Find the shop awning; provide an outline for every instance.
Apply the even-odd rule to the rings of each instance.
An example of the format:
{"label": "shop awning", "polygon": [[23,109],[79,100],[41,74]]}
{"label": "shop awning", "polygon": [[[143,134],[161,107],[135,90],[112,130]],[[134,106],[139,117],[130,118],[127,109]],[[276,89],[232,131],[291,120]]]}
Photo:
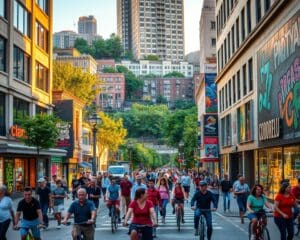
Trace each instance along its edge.
{"label": "shop awning", "polygon": [[80,166],[78,167],[85,168],[92,168],[92,164],[88,162],[84,161],[82,163],[81,161],[78,165]]}
{"label": "shop awning", "polygon": [[219,158],[201,158],[200,160],[202,163],[204,162],[208,163],[206,162],[219,162]]}
{"label": "shop awning", "polygon": [[[0,153],[15,154],[16,154],[37,155],[37,151],[35,147],[31,147],[24,145],[20,144],[2,143],[0,145]],[[67,155],[67,151],[62,149],[52,148],[48,149],[41,149],[39,154],[41,155],[52,156],[65,156]]]}

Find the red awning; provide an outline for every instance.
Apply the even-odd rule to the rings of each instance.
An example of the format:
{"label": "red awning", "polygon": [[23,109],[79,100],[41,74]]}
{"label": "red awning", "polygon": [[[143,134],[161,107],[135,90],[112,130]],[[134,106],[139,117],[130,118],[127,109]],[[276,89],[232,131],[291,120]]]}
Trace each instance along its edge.
{"label": "red awning", "polygon": [[201,158],[200,160],[202,163],[207,162],[219,162],[219,158]]}

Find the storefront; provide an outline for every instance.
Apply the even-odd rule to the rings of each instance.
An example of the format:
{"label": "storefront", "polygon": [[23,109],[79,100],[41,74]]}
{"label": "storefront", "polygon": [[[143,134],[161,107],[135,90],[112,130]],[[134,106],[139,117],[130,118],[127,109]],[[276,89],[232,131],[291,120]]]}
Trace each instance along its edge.
{"label": "storefront", "polygon": [[[258,109],[258,144],[259,148],[256,154],[257,172],[257,179],[265,188],[267,196],[272,200],[280,187],[280,183],[282,179],[290,179],[291,184],[295,185],[297,181],[296,177],[300,175],[300,78],[299,69],[300,57],[299,30],[300,11],[298,11],[288,22],[275,33],[257,53],[257,60],[258,66],[257,73],[258,91],[257,95]],[[286,36],[289,36],[288,41]]]}
{"label": "storefront", "polygon": [[57,177],[57,179],[62,179],[63,174],[64,176],[63,169],[63,158],[61,157],[53,157],[55,156],[51,157],[51,176],[56,175]]}

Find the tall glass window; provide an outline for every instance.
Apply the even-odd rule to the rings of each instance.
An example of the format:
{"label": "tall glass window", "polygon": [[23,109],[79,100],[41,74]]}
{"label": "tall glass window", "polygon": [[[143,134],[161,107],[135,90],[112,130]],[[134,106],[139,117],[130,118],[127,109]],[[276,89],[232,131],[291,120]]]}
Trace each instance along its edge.
{"label": "tall glass window", "polygon": [[248,81],[249,91],[252,91],[253,89],[253,62],[252,57],[250,60],[249,58],[248,65]]}
{"label": "tall glass window", "polygon": [[0,0],[0,16],[6,18],[6,0]]}
{"label": "tall glass window", "polygon": [[50,91],[49,90],[49,78],[48,69],[44,66],[38,62],[36,62],[36,87],[46,92]]}
{"label": "tall glass window", "polygon": [[5,73],[6,69],[6,40],[0,36],[0,71],[4,71]]}
{"label": "tall glass window", "polygon": [[48,0],[36,0],[36,2],[41,9],[47,14],[48,14]]}
{"label": "tall glass window", "polygon": [[5,112],[5,102],[6,104],[5,98],[5,94],[1,92],[0,93],[0,136],[5,136],[6,134],[6,129]]}
{"label": "tall glass window", "polygon": [[13,70],[14,77],[25,82],[29,83],[30,76],[29,78],[30,72],[30,57],[19,48],[15,46],[14,47],[14,51],[13,68],[14,72]]}
{"label": "tall glass window", "polygon": [[237,74],[236,79],[237,77],[237,100],[240,100],[241,96],[241,88],[240,75],[240,71],[238,71]]}
{"label": "tall glass window", "polygon": [[248,0],[247,3],[247,23],[248,35],[251,31],[251,27],[252,29],[251,22],[251,0]]}
{"label": "tall glass window", "polygon": [[18,98],[14,97],[13,104],[13,120],[14,124],[17,124],[19,119],[23,119],[24,117],[29,116],[29,102],[23,100]]}
{"label": "tall glass window", "polygon": [[243,85],[243,95],[244,97],[247,93],[247,77],[246,68],[246,64],[244,64],[242,68]]}
{"label": "tall glass window", "polygon": [[23,34],[27,36],[30,36],[29,19],[29,14],[27,10],[16,0],[14,0],[14,27],[20,31]]}
{"label": "tall glass window", "polygon": [[253,140],[253,103],[254,102],[250,101],[238,108],[237,113],[238,133],[238,142],[241,143]]}
{"label": "tall glass window", "polygon": [[261,17],[261,0],[256,0],[256,22],[258,23],[260,21]]}
{"label": "tall glass window", "polygon": [[284,178],[286,179],[290,179],[291,184],[292,186],[296,186],[297,184],[297,178],[300,174],[300,145],[293,145],[295,146],[284,147]]}
{"label": "tall glass window", "polygon": [[241,12],[241,41],[243,42],[245,38],[245,27],[246,29],[245,20],[245,9],[243,8]]}
{"label": "tall glass window", "polygon": [[37,45],[47,52],[48,50],[48,31],[38,22],[36,22],[36,41]]}

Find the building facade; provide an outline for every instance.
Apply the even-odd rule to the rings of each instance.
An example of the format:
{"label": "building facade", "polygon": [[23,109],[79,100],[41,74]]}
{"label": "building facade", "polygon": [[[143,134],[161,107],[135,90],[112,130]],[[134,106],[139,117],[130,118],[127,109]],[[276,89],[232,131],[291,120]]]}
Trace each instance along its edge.
{"label": "building facade", "polygon": [[126,51],[131,51],[132,49],[132,43],[131,14],[131,0],[117,0],[117,32],[118,36],[122,39],[122,43],[123,49],[126,53]]}
{"label": "building facade", "polygon": [[170,61],[155,61],[141,60],[138,62],[124,61],[120,61],[122,62],[115,65],[121,65],[126,67],[131,71],[137,76],[142,76],[152,74],[160,77],[172,72],[178,72],[182,73],[185,77],[190,78],[194,77],[193,76],[193,65],[186,62],[173,63]]}
{"label": "building facade", "polygon": [[233,4],[227,5],[227,1],[218,1],[216,9],[217,27],[217,40],[218,74],[216,81],[218,87],[220,136],[220,150],[222,161],[221,169],[223,173],[229,173],[233,179],[239,173],[243,173],[249,183],[259,182],[263,185],[269,198],[273,198],[280,186],[280,182],[283,178],[290,179],[293,185],[300,172],[298,164],[300,158],[299,111],[300,101],[297,97],[299,93],[297,69],[300,54],[299,47],[300,37],[299,33],[300,5],[299,1],[286,1],[272,0],[268,1],[257,0],[237,1]]}
{"label": "building facade", "polygon": [[97,34],[97,21],[95,17],[91,15],[89,16],[83,16],[79,17],[78,24],[78,33],[80,34],[84,34],[94,36],[98,35]]}
{"label": "building facade", "polygon": [[101,73],[103,70],[103,69],[107,68],[111,68],[115,69],[116,65],[115,60],[113,59],[98,59],[96,60],[97,64],[97,73]]}
{"label": "building facade", "polygon": [[[185,53],[184,48],[184,0],[133,0],[126,4],[126,1],[119,1],[117,10],[119,35],[122,38],[123,46],[129,45],[130,39],[131,37],[131,49],[136,60],[144,59],[148,55],[157,55],[160,60],[165,60],[177,62],[183,61]],[[128,30],[128,38],[125,36]]]}
{"label": "building facade", "polygon": [[50,161],[51,157],[62,157],[67,153],[63,150],[56,149],[42,150],[38,156],[36,148],[25,146],[17,139],[24,134],[24,130],[18,126],[18,120],[28,116],[33,116],[39,113],[51,113],[53,108],[51,91],[52,91],[52,18],[53,14],[52,9],[52,0],[47,0],[43,1],[29,0],[20,1],[15,0],[11,1],[1,1],[0,16],[0,85],[0,184],[6,184],[10,192],[15,193],[21,192],[27,186],[36,187],[36,180],[40,177],[50,175]]}
{"label": "building facade", "polygon": [[125,78],[123,73],[100,73],[99,72],[98,77],[101,82],[99,86],[100,90],[100,95],[99,93],[96,97],[96,104],[101,110],[106,111],[122,109],[124,105],[125,97]]}
{"label": "building facade", "polygon": [[159,103],[166,102],[171,105],[177,100],[183,100],[194,101],[194,87],[193,78],[150,78],[152,79],[145,78],[144,80],[143,95],[143,99],[151,101],[154,103]]}

